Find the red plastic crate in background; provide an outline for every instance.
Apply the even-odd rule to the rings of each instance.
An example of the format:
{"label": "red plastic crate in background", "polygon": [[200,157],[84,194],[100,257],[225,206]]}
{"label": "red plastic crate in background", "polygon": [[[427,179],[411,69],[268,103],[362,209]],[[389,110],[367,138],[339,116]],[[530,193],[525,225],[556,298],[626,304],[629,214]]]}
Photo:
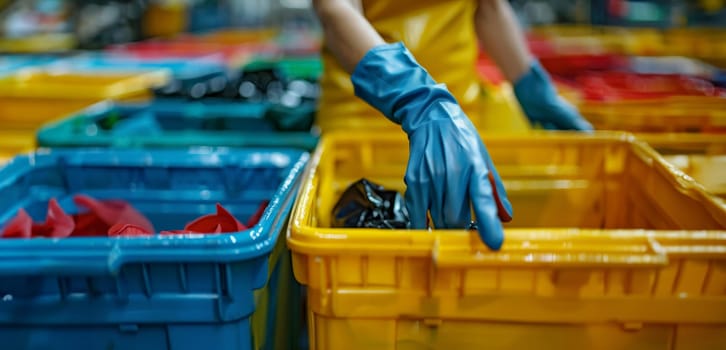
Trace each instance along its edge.
{"label": "red plastic crate in background", "polygon": [[548,56],[555,55],[556,51],[554,46],[551,41],[546,37],[537,34],[529,33],[527,36],[527,41],[529,49],[532,54],[536,56]]}
{"label": "red plastic crate in background", "polygon": [[551,55],[547,56],[543,55],[539,57],[542,66],[551,74],[561,76],[567,78],[572,78],[594,71],[614,71],[627,69],[628,65],[628,61],[626,57],[620,55],[610,54],[571,54],[567,55]]}
{"label": "red plastic crate in background", "polygon": [[481,79],[495,85],[499,85],[506,80],[500,70],[497,66],[491,59],[488,55],[480,50],[476,65],[476,69],[478,74]]}
{"label": "red plastic crate in background", "polygon": [[146,41],[141,42],[110,46],[107,50],[113,53],[121,53],[141,58],[192,58],[207,57],[211,55],[219,56],[221,60],[227,63],[234,62],[237,60],[254,55],[274,55],[279,51],[276,45],[269,43],[249,43],[236,45],[232,45],[183,41]]}
{"label": "red plastic crate in background", "polygon": [[722,89],[716,87],[708,81],[703,79],[689,76],[679,75],[639,74],[613,72],[591,73],[579,76],[574,80],[587,100],[598,101],[634,100],[660,99],[683,96],[726,97],[726,92]]}

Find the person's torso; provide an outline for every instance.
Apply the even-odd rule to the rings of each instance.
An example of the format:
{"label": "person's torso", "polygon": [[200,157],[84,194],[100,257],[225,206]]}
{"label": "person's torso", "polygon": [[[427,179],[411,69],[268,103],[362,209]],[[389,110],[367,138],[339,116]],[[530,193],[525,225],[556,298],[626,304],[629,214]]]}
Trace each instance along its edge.
{"label": "person's torso", "polygon": [[[475,1],[471,0],[362,0],[364,15],[386,42],[403,42],[422,66],[428,71],[437,82],[446,84],[469,117],[474,119],[478,113],[479,87],[474,66],[477,53],[477,43],[474,26]],[[350,124],[351,118],[364,119],[366,123],[381,125],[389,123],[376,111],[354,95],[350,76],[341,67],[330,52],[323,48],[322,52],[324,71],[321,81],[322,93],[317,123],[324,129],[333,129],[342,126],[359,126]]]}

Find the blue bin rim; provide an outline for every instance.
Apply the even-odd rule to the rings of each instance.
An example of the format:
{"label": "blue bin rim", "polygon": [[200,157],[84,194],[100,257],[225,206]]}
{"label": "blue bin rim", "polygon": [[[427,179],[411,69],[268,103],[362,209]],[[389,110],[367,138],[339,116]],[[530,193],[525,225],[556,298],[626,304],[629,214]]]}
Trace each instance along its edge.
{"label": "blue bin rim", "polygon": [[[182,97],[167,97],[141,102],[134,101],[124,102],[108,100],[102,101],[84,108],[63,118],[45,124],[36,131],[36,140],[40,147],[62,148],[73,147],[104,147],[121,148],[132,147],[159,148],[158,144],[146,145],[153,137],[155,141],[164,140],[172,140],[169,134],[163,134],[159,136],[136,136],[129,138],[138,141],[131,144],[119,144],[109,141],[113,136],[103,132],[93,135],[74,132],[72,127],[73,123],[95,123],[108,112],[125,110],[139,112],[148,112],[166,111],[180,103],[189,108],[197,109],[197,112],[184,114],[188,118],[201,117],[205,114],[199,111],[213,110],[221,108],[228,111],[238,109],[251,110],[261,109],[270,110],[272,105],[268,102],[238,101],[228,101],[223,98],[214,98],[201,101],[189,100]],[[227,134],[223,135],[216,131],[197,131],[195,135],[204,137],[204,144],[213,147],[245,148],[256,147],[280,149],[300,149],[310,151],[315,148],[319,135],[314,130],[308,131],[291,131],[277,132],[273,134],[282,137],[273,142],[260,142],[263,135],[254,131],[237,131],[233,134]],[[203,144],[185,142],[183,139],[164,144],[175,148],[198,147]],[[297,112],[309,113],[315,111],[315,104],[307,103],[295,108]],[[70,140],[80,144],[69,146]],[[264,118],[263,114],[259,114],[258,118]],[[250,138],[254,138],[254,141],[247,142]],[[246,118],[251,116],[245,113]]]}
{"label": "blue bin rim", "polygon": [[[231,163],[253,165],[269,164],[282,166],[282,157],[289,159],[285,167],[289,171],[271,199],[258,224],[247,230],[235,233],[212,235],[182,235],[139,237],[95,237],[12,239],[0,239],[0,275],[57,274],[77,273],[86,275],[117,274],[125,263],[159,263],[202,262],[225,263],[252,259],[270,254],[287,222],[309,155],[306,151],[287,149],[230,149],[221,147],[216,149],[196,148],[187,150],[109,149],[39,150],[35,153],[19,156],[0,168],[0,188],[7,186],[29,170],[28,165],[43,163],[54,164],[61,159],[68,164],[83,164],[84,159],[91,157],[105,166],[138,165],[148,165],[149,157],[160,158],[155,164],[162,166],[192,166],[202,164],[192,160],[207,157],[207,165],[223,165]],[[229,158],[227,163],[213,162],[225,157]],[[124,157],[109,157],[109,155],[124,155]],[[266,154],[273,157],[259,157]]]}
{"label": "blue bin rim", "polygon": [[175,76],[182,78],[186,76],[199,76],[213,74],[227,74],[227,68],[221,63],[215,60],[204,58],[191,59],[173,58],[157,58],[149,59],[130,56],[94,53],[96,54],[83,54],[60,59],[48,64],[48,68],[85,72],[144,72],[154,70],[166,70],[171,72]]}

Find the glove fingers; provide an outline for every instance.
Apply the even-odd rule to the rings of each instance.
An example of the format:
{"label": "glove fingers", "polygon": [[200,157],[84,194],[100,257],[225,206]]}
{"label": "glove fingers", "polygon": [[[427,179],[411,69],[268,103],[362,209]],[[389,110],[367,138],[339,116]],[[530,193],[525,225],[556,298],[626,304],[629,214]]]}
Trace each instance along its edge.
{"label": "glove fingers", "polygon": [[424,168],[423,157],[423,150],[411,147],[409,160],[406,174],[404,180],[407,187],[404,195],[407,209],[410,221],[410,228],[415,229],[427,229],[427,213],[431,203],[429,195],[431,182],[429,178],[428,170]]}
{"label": "glove fingers", "polygon": [[423,167],[422,171],[425,172],[426,177],[429,181],[423,182],[428,185],[427,191],[429,199],[429,210],[434,227],[438,229],[447,228],[444,214],[446,210],[447,203],[445,197],[450,187],[446,184],[451,171],[455,171],[455,169],[449,169],[448,157],[447,150],[443,144],[446,141],[441,139],[441,135],[433,134],[427,140],[427,146],[434,146],[436,149],[429,149],[429,154],[435,152],[440,157],[434,161],[430,158],[421,163]]}
{"label": "glove fingers", "polygon": [[426,195],[425,196],[426,191],[421,189],[417,184],[409,184],[405,192],[405,198],[406,206],[409,216],[411,229],[427,229],[427,211],[430,206],[430,202]]}
{"label": "glove fingers", "polygon": [[561,130],[563,128],[551,122],[544,122],[540,124],[544,130],[553,131]]}
{"label": "glove fingers", "polygon": [[[444,193],[444,205],[440,208],[443,212],[443,224],[445,228],[452,228],[459,229],[466,228],[471,222],[471,202],[467,182],[460,179],[470,179],[471,173],[470,169],[463,172],[459,171],[454,171],[447,173],[446,186]],[[447,165],[447,169],[452,169],[456,170],[454,166]],[[432,210],[436,207],[434,203]]]}
{"label": "glove fingers", "polygon": [[580,115],[576,109],[566,101],[560,97],[558,97],[558,102],[549,112],[553,116],[558,116],[550,120],[559,130],[566,130],[589,131],[593,130],[592,125]]}
{"label": "glove fingers", "polygon": [[483,242],[489,247],[494,250],[499,250],[504,241],[503,228],[498,216],[498,211],[493,189],[490,183],[489,172],[485,170],[479,170],[471,177],[470,184],[470,192],[472,202],[476,216],[479,234]]}

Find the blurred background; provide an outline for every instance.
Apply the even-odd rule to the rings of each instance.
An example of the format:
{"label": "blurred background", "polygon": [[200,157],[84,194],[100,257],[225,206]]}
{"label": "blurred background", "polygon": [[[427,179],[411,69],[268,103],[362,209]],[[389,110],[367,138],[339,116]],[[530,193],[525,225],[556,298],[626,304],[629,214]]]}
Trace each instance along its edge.
{"label": "blurred background", "polygon": [[[0,5],[3,36],[8,39],[28,37],[44,34],[67,35],[66,46],[76,48],[98,48],[108,44],[126,42],[160,36],[169,36],[182,32],[198,33],[222,28],[235,27],[259,28],[264,27],[307,29],[313,30],[318,27],[310,8],[310,0],[138,0],[116,1],[92,0],[31,0],[21,1],[1,0]],[[723,26],[726,21],[726,12],[722,0],[541,0],[511,0],[524,27],[560,24],[613,25],[632,27],[644,26],[663,29],[678,27],[709,26],[716,27]]]}
{"label": "blurred background", "polygon": [[[726,342],[726,45],[726,0],[511,0],[532,51],[551,75],[561,97],[576,106],[598,133],[545,132],[527,121],[509,83],[482,50],[476,64],[481,114],[471,120],[483,134],[518,214],[508,228],[525,228],[504,244],[513,254],[498,254],[483,246],[474,232],[401,230],[395,233],[359,235],[331,226],[332,208],[347,186],[364,177],[400,192],[408,150],[400,127],[377,115],[317,119],[321,72],[321,32],[309,0],[0,0],[0,218],[1,238],[40,238],[26,241],[0,239],[0,342],[7,349],[306,349],[392,349],[399,336],[402,348],[519,349],[535,344],[547,349],[723,349]],[[81,240],[70,246],[55,229],[57,211],[86,215],[75,202],[78,194],[130,202],[160,230],[190,229],[183,225],[216,211],[234,226],[208,239],[173,236],[174,244],[136,246],[135,240]],[[351,140],[338,136],[318,145],[321,135],[334,130],[356,130]],[[324,156],[310,158],[309,166],[318,169],[303,180],[302,166],[316,147]],[[302,183],[308,192],[291,215],[293,197]],[[112,235],[153,235],[127,226]],[[293,214],[305,227],[287,231],[286,221]],[[233,216],[257,228],[249,233]],[[113,234],[103,229],[91,233],[102,238]]]}

